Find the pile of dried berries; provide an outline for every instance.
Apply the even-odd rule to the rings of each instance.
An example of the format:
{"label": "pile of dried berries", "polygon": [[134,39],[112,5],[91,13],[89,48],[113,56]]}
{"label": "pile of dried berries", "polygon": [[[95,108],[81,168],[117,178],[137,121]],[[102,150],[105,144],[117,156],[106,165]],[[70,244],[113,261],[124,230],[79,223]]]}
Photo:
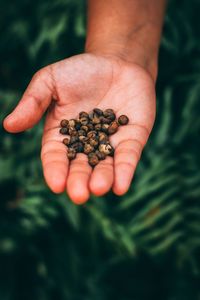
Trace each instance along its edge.
{"label": "pile of dried berries", "polygon": [[63,119],[60,124],[60,133],[64,135],[69,135],[69,137],[64,138],[63,143],[68,147],[67,154],[69,160],[75,159],[77,153],[84,153],[88,156],[88,160],[89,164],[93,167],[98,164],[100,160],[104,160],[108,155],[112,157],[114,153],[114,149],[109,142],[109,136],[117,132],[119,126],[128,124],[129,120],[126,115],[121,115],[116,121],[116,115],[112,109],[107,109],[103,112],[101,109],[95,108],[91,113],[81,112],[79,114],[79,119],[71,119],[69,120]]}

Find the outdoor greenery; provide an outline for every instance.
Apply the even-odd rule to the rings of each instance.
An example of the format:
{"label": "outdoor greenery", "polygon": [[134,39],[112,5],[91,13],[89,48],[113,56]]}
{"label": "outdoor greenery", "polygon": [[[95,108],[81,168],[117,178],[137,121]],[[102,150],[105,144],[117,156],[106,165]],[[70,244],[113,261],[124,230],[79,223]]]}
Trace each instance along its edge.
{"label": "outdoor greenery", "polygon": [[[55,195],[46,187],[42,174],[40,159],[40,147],[43,122],[27,132],[14,135],[8,134],[1,126],[0,152],[0,300],[157,300],[200,300],[200,158],[199,151],[200,117],[200,21],[199,17],[200,5],[199,0],[171,0],[169,5],[165,23],[160,54],[160,68],[157,86],[157,117],[155,126],[138,168],[130,190],[124,197],[117,197],[111,193],[104,197],[98,198],[93,197],[86,205],[80,207],[72,204],[65,194]],[[50,1],[10,1],[0,0],[1,5],[0,16],[1,33],[0,38],[0,93],[1,105],[0,116],[1,122],[16,104],[34,72],[45,65],[83,51],[85,34],[85,1],[60,0]]]}

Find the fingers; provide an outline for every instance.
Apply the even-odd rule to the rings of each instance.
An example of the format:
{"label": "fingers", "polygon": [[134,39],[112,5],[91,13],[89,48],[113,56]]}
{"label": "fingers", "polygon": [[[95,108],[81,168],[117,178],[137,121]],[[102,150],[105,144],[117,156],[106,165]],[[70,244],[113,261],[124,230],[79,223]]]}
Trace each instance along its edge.
{"label": "fingers", "polygon": [[115,178],[113,188],[114,193],[118,195],[122,195],[127,192],[128,189],[130,185],[138,162],[140,158],[143,147],[143,146],[139,140],[135,139],[131,139],[133,140],[127,140],[122,142],[116,147],[114,159],[114,174]]}
{"label": "fingers", "polygon": [[11,114],[6,117],[3,124],[5,129],[10,132],[14,133],[18,132],[23,131],[34,126],[41,118],[51,101],[52,97],[53,86],[50,74],[47,68],[44,68],[36,73],[33,77],[31,81],[17,106]]}
{"label": "fingers", "polygon": [[56,193],[60,193],[64,191],[65,189],[68,170],[68,164],[69,164],[66,153],[66,147],[62,142],[54,140],[50,140],[43,143],[41,154],[44,176],[47,183],[51,190]]}
{"label": "fingers", "polygon": [[72,201],[77,204],[82,204],[86,202],[89,198],[90,194],[89,187],[89,180],[91,175],[92,169],[88,163],[88,159],[86,155],[82,154],[78,154],[75,160],[74,160],[70,162],[70,166],[69,173],[67,181],[67,192]]}
{"label": "fingers", "polygon": [[92,173],[89,186],[90,186],[90,191],[97,196],[100,196],[108,192],[111,188],[113,184],[114,175],[113,166],[113,158],[109,157],[107,157],[107,158],[99,163],[94,169],[93,173]]}

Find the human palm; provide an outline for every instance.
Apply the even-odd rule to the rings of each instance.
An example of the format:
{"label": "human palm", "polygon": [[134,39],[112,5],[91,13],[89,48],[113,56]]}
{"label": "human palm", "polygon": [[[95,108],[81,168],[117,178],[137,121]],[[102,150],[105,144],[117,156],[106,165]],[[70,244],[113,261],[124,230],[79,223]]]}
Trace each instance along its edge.
{"label": "human palm", "polygon": [[[4,128],[10,132],[18,132],[30,128],[38,122],[48,107],[48,111],[43,132],[41,156],[45,179],[50,188],[56,193],[61,193],[66,189],[71,199],[76,203],[83,203],[89,198],[90,194],[103,195],[111,189],[118,195],[124,194],[128,189],[143,148],[152,128],[155,116],[155,89],[153,81],[148,73],[137,65],[130,63],[118,58],[101,56],[90,54],[81,54],[45,67],[35,74],[17,107],[4,121]],[[69,162],[66,153],[66,147],[62,142],[63,137],[59,132],[60,119],[68,119],[77,117],[80,111],[90,112],[95,107],[103,109],[112,108],[118,117],[123,114],[128,116],[130,120],[128,126],[121,126],[116,134],[110,137],[111,144],[116,148],[114,158],[108,157],[102,161],[93,169],[89,165],[85,154],[80,153],[75,160]]]}

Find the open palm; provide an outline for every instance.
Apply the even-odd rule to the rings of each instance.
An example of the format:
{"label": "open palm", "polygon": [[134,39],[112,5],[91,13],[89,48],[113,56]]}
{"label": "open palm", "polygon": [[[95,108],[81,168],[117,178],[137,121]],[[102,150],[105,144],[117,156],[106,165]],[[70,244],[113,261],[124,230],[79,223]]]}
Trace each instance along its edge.
{"label": "open palm", "polygon": [[[152,128],[155,116],[155,89],[153,81],[150,76],[145,70],[138,66],[120,59],[89,54],[82,54],[53,64],[42,69],[36,73],[15,110],[4,120],[4,128],[10,132],[19,132],[32,127],[37,123],[48,108],[43,137],[41,155],[45,179],[50,188],[56,193],[62,192],[66,189],[71,199],[76,203],[83,203],[89,198],[90,194],[102,195],[112,189],[118,195],[124,194],[128,189],[143,148]],[[86,154],[78,154],[76,159],[69,164],[66,153],[66,146],[62,143],[63,137],[59,132],[60,119],[76,118],[81,110],[88,112],[96,107],[101,109],[112,108],[118,116],[124,114],[129,116],[129,125],[120,127],[117,133],[111,136],[110,140],[115,149],[114,158],[108,157],[93,169],[88,165]]]}

